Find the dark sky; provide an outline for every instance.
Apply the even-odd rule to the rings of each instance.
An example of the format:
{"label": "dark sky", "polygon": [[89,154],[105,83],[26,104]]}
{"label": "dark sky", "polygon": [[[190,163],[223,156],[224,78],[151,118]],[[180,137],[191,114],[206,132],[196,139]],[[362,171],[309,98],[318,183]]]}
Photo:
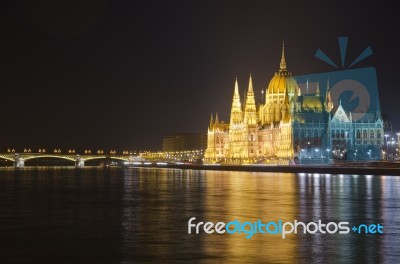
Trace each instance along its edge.
{"label": "dark sky", "polygon": [[377,70],[382,109],[394,123],[399,123],[398,106],[399,100],[398,67],[399,61],[397,8],[386,3],[359,1],[128,1],[9,1],[1,3],[0,76],[2,121],[0,148],[55,148],[154,149],[161,148],[162,136],[177,132],[206,132],[211,112],[219,112],[222,119],[228,120],[235,75],[237,74],[241,91],[247,87],[248,75],[252,71],[255,92],[259,95],[261,90],[265,88],[279,65],[282,40],[285,40],[288,69],[296,75],[332,71],[332,67],[313,57],[319,47],[337,62],[340,58],[337,37],[349,36],[348,56],[354,58],[369,45],[375,53],[356,67],[374,66]]}

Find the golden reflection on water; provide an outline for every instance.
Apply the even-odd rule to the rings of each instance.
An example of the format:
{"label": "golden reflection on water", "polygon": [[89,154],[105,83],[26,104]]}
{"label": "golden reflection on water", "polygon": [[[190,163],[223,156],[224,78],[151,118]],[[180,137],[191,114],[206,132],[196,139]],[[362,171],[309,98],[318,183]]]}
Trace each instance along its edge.
{"label": "golden reflection on water", "polygon": [[[116,169],[87,168],[83,169],[28,169],[0,169],[0,243],[0,258],[7,255],[10,263],[32,262],[33,257],[40,263],[54,263],[53,255],[64,256],[73,263],[272,263],[400,263],[400,177],[348,175],[263,173],[142,168]],[[324,222],[348,221],[350,225],[379,223],[384,226],[382,235],[362,234],[290,234],[283,240],[280,234],[255,234],[248,240],[245,234],[188,234],[188,219],[196,217],[195,223],[202,222],[258,221],[292,221],[315,222],[320,219]]]}
{"label": "golden reflection on water", "polygon": [[[297,202],[294,175],[290,174],[280,174],[278,179],[274,174],[261,173],[205,171],[207,179],[207,191],[206,202],[207,212],[202,220],[215,222],[222,221],[226,223],[234,220],[254,222],[260,219],[264,223],[271,221],[277,222],[278,220],[287,221],[291,221],[295,219],[297,214]],[[258,262],[275,263],[283,261],[291,262],[295,262],[296,256],[296,236],[288,235],[287,239],[282,239],[280,234],[273,235],[269,234],[255,234],[250,238],[246,240],[246,234],[236,234],[230,235],[206,235],[202,236],[204,240],[205,244],[213,244],[214,246],[206,247],[206,251],[210,256],[223,251],[226,255],[224,261],[231,263],[239,263]]]}
{"label": "golden reflection on water", "polygon": [[[223,263],[329,263],[337,261],[366,262],[370,261],[391,263],[397,257],[392,251],[398,251],[399,244],[396,240],[399,234],[400,218],[398,207],[400,200],[398,189],[400,185],[399,178],[391,178],[353,175],[262,173],[218,171],[202,171],[140,168],[124,172],[124,182],[122,224],[123,252],[125,260],[134,259],[138,261],[158,262]],[[207,234],[201,229],[200,234],[188,233],[188,219],[196,217],[194,224],[201,222],[228,222],[237,220],[241,222],[253,222],[260,220],[264,223],[272,221],[292,222],[296,220],[304,222],[317,222],[321,219],[323,223],[347,221],[356,224],[381,222],[390,233],[385,236],[326,234],[290,234],[283,240],[281,234],[255,234],[247,240],[246,234]]]}

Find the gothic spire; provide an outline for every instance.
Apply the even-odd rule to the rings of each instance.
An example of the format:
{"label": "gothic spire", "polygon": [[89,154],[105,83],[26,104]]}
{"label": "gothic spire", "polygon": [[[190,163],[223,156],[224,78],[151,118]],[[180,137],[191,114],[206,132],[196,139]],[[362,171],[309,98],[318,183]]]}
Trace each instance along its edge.
{"label": "gothic spire", "polygon": [[308,78],[307,77],[306,88],[306,95],[308,95],[309,83]]}
{"label": "gothic spire", "polygon": [[283,40],[282,53],[280,65],[280,70],[286,70],[286,66],[285,55],[284,46],[284,42]]}
{"label": "gothic spire", "polygon": [[331,111],[333,108],[333,102],[332,100],[330,91],[329,86],[329,81],[328,79],[327,86],[325,102],[325,107],[327,112],[331,112]]}
{"label": "gothic spire", "polygon": [[244,120],[246,124],[256,125],[257,121],[256,106],[255,101],[253,87],[251,73],[249,79],[249,84],[247,93],[245,106],[244,109],[245,111],[244,116]]}
{"label": "gothic spire", "polygon": [[242,121],[242,111],[240,97],[237,78],[236,76],[234,92],[232,103],[231,114],[230,124],[240,124]]}
{"label": "gothic spire", "polygon": [[237,99],[239,99],[239,103],[240,102],[240,98],[238,86],[237,75],[235,81],[234,96],[234,100]]}
{"label": "gothic spire", "polygon": [[248,96],[249,94],[253,94],[254,96],[252,81],[252,77],[250,72],[249,80],[248,93],[247,91]]}

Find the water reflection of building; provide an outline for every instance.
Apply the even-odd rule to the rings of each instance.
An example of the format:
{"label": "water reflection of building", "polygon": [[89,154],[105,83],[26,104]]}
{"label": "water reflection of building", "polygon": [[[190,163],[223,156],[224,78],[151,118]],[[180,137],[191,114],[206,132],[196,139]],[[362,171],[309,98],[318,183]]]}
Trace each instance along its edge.
{"label": "water reflection of building", "polygon": [[261,104],[256,105],[251,75],[244,106],[241,103],[237,79],[235,85],[229,124],[220,120],[217,114],[211,117],[208,133],[207,148],[205,155],[205,162],[244,163],[276,163],[285,164],[296,161],[302,163],[324,163],[333,159],[346,160],[356,160],[379,159],[381,155],[380,149],[383,145],[383,123],[378,104],[376,113],[354,113],[348,112],[340,105],[334,107],[328,82],[324,93],[320,93],[319,84],[315,93],[303,95],[296,81],[287,68],[283,46],[280,68],[270,81]]}
{"label": "water reflection of building", "polygon": [[[295,174],[270,174],[265,177],[259,173],[241,172],[204,171],[207,195],[204,196],[204,208],[207,209],[202,220],[218,222],[222,221],[226,223],[237,220],[242,223],[247,221],[254,222],[261,220],[264,224],[271,221],[293,221],[299,214],[298,208],[297,185]],[[224,263],[295,263],[298,258],[298,236],[294,234],[289,235],[283,240],[281,234],[264,234],[256,233],[250,239],[246,239],[246,233],[236,233],[231,235],[227,234],[219,235],[215,234],[202,236],[204,245],[208,245],[204,249],[208,256],[220,256]]]}
{"label": "water reflection of building", "polygon": [[[382,223],[385,227],[394,226],[393,222],[398,221],[396,217],[381,216],[385,212],[393,213],[393,207],[388,206],[386,202],[399,197],[387,195],[383,192],[386,177],[374,176],[315,174],[301,174],[297,177],[298,185],[298,219],[304,221],[315,221],[319,219],[324,223],[331,222],[349,222],[350,227],[357,226],[361,224],[373,224]],[[298,234],[298,254],[309,263],[331,263],[333,259],[361,263],[381,263],[385,256],[391,255],[384,251],[384,245],[390,237],[386,234],[382,235],[374,234],[359,234],[350,230],[349,234]]]}

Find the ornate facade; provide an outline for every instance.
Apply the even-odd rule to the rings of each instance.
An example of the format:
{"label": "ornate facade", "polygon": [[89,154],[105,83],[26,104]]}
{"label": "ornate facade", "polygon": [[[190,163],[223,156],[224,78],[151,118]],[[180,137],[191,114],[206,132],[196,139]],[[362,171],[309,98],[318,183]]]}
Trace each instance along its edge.
{"label": "ornate facade", "polygon": [[[206,163],[273,163],[278,164],[324,162],[337,158],[336,154],[340,151],[339,158],[343,159],[343,150],[349,160],[348,150],[355,152],[363,150],[366,143],[374,146],[374,154],[370,151],[370,157],[379,157],[380,152],[376,151],[383,143],[382,138],[383,132],[382,121],[379,113],[372,115],[364,113],[365,118],[358,122],[352,122],[350,113],[346,113],[340,104],[334,114],[332,113],[334,106],[332,101],[328,82],[325,94],[320,94],[319,86],[315,94],[302,95],[301,90],[292,74],[288,71],[283,46],[281,58],[280,67],[271,80],[265,92],[264,101],[257,105],[254,94],[251,74],[245,101],[242,107],[237,79],[235,83],[229,124],[220,121],[218,115],[211,117],[208,133],[207,147],[204,158]],[[364,133],[359,138],[357,132],[363,133],[368,130],[369,139],[364,141]],[[342,131],[346,131],[345,136],[350,138],[343,143],[341,139]],[[339,130],[339,139],[336,135]]]}

